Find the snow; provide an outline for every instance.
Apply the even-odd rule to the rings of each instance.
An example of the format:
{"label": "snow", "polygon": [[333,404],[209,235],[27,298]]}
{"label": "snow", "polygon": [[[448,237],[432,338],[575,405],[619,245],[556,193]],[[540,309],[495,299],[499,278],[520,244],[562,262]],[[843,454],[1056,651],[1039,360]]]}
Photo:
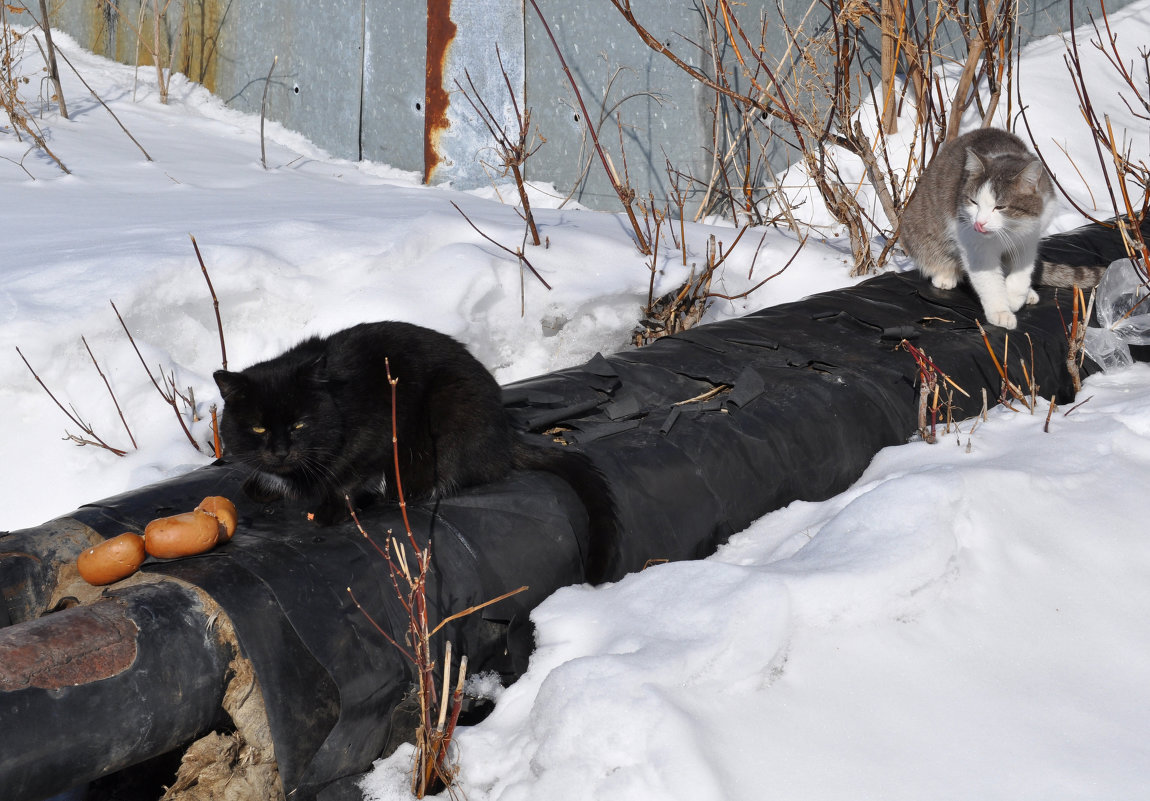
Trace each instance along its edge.
{"label": "snow", "polygon": [[[490,718],[458,735],[462,787],[470,801],[613,799],[1131,799],[1144,797],[1150,778],[1150,546],[1139,498],[1150,469],[1150,366],[1090,377],[1076,409],[1031,415],[1000,408],[929,445],[917,442],[882,451],[852,489],[824,503],[795,503],[762,518],[707,560],[656,566],[609,586],[562,588],[535,611],[538,645],[526,676],[502,692]],[[533,185],[532,203],[549,248],[526,247],[527,257],[553,288],[549,292],[510,255],[482,238],[450,204],[453,200],[484,233],[514,251],[524,232],[506,185],[469,193],[419,186],[418,177],[383,165],[335,160],[291,131],[268,124],[268,170],[260,167],[259,125],[176,75],[165,107],[142,71],[133,101],[133,70],[84,53],[66,34],[57,43],[155,160],[150,163],[68,70],[63,77],[71,121],[25,94],[53,150],[74,173],[69,176],[0,127],[0,181],[6,225],[0,244],[0,406],[5,426],[5,456],[0,472],[0,531],[36,525],[85,503],[205,464],[149,381],[108,302],[115,301],[147,362],[195,391],[197,441],[208,439],[208,408],[219,399],[210,376],[222,361],[211,301],[188,236],[196,236],[218,296],[232,368],[272,355],[303,337],[374,319],[404,319],[460,337],[503,383],[626,349],[650,275],[620,216],[559,205],[563,189]],[[1089,133],[1072,112],[1063,42],[1055,37],[1027,47],[1019,74],[1031,124],[1045,155],[1079,203],[1091,208],[1107,201]],[[717,303],[707,319],[727,317],[850,283],[847,244],[828,231],[810,240],[790,269],[743,301]],[[719,283],[731,295],[747,289],[789,259],[798,240],[786,230],[769,230],[751,278],[756,231],[729,258]],[[1145,128],[1118,98],[1115,78],[1090,47],[1084,47],[1094,101],[1144,154]],[[60,400],[127,456],[59,441],[65,430],[79,434],[33,379],[14,348],[18,347]],[[406,798],[406,749],[378,765],[365,784],[370,799]],[[1150,39],[1150,0],[1140,0],[1110,19],[1128,51]],[[689,263],[701,261],[709,233],[729,243],[736,232],[721,221],[687,227]],[[676,249],[662,247],[656,293],[668,291],[687,275]],[[92,347],[140,447],[134,450],[80,337]],[[1055,217],[1055,229],[1073,228],[1083,221],[1067,202]],[[26,71],[42,68],[35,46],[24,40]]]}

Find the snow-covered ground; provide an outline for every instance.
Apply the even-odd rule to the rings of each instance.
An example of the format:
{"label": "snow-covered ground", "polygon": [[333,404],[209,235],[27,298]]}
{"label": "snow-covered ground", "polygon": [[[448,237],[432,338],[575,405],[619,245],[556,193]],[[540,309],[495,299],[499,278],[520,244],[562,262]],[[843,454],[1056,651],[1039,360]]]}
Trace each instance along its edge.
{"label": "snow-covered ground", "polygon": [[[610,799],[1145,799],[1150,782],[1150,554],[1143,486],[1150,475],[1150,367],[1089,378],[1079,407],[1051,419],[999,409],[932,446],[916,443],[885,450],[851,491],[822,504],[797,503],[763,518],[707,561],[658,566],[607,587],[562,589],[536,611],[538,647],[527,676],[503,693],[491,718],[459,735],[462,787],[471,801]],[[548,291],[508,255],[482,239],[449,203],[454,200],[485,233],[513,249],[522,241],[522,222],[491,190],[467,193],[420,186],[416,176],[379,165],[336,160],[276,124],[268,127],[268,170],[259,166],[259,119],[235,113],[177,75],[170,105],[160,105],[144,74],[134,102],[132,69],[93,57],[62,34],[57,42],[153,158],[150,163],[68,71],[63,77],[71,121],[48,109],[36,120],[71,176],[0,127],[0,409],[5,445],[0,475],[0,531],[34,525],[91,501],[204,464],[145,375],[108,302],[114,300],[149,365],[193,390],[201,418],[192,431],[204,442],[221,357],[212,304],[188,235],[196,236],[218,295],[232,368],[270,356],[309,333],[325,333],[365,320],[403,318],[461,338],[505,382],[581,362],[596,353],[626,349],[650,276],[618,216],[558,206],[558,191],[537,185],[532,198],[548,248],[529,248],[528,258],[554,288]],[[1058,176],[1085,206],[1106,202],[1093,145],[1076,112],[1059,39],[1028,46],[1019,69],[1031,126]],[[789,270],[742,302],[715,304],[711,320],[848,284],[849,251],[813,236]],[[750,286],[795,251],[792,234],[770,230],[749,282],[756,231],[730,257],[720,281],[732,295]],[[1146,130],[1118,98],[1114,74],[1085,46],[1093,99],[1142,155],[1150,151]],[[127,456],[61,441],[65,430],[79,434],[32,378],[16,346],[60,400]],[[1150,1],[1142,0],[1110,18],[1131,60],[1150,38]],[[372,798],[404,798],[406,753],[381,764],[367,784]],[[735,231],[721,224],[688,226],[689,261],[700,262],[710,232],[729,243]],[[664,247],[658,284],[664,292],[684,279],[678,251]],[[138,446],[134,448],[80,337],[99,359]],[[1060,230],[1083,222],[1067,203],[1054,220]],[[42,66],[34,44],[25,40],[28,72]],[[38,113],[35,78],[26,99]]]}

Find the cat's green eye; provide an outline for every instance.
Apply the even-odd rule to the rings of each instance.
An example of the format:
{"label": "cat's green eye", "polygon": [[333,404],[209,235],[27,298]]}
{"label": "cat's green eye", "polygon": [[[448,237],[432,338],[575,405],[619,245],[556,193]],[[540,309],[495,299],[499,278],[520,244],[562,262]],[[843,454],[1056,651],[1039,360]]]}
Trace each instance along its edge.
{"label": "cat's green eye", "polygon": [[254,433],[261,435],[266,433],[266,429],[260,426],[256,426],[251,429]]}

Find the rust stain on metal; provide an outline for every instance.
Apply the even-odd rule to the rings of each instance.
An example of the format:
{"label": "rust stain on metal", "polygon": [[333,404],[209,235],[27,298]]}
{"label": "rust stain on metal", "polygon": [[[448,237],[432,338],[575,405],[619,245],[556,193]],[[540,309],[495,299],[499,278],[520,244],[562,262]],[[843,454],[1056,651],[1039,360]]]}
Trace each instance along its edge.
{"label": "rust stain on metal", "polygon": [[424,183],[429,182],[439,161],[439,138],[449,125],[447,114],[449,107],[449,94],[444,85],[445,66],[449,48],[457,32],[457,27],[451,18],[451,0],[427,0],[426,77],[425,98]]}
{"label": "rust stain on metal", "polygon": [[89,683],[114,676],[130,667],[136,659],[138,628],[118,603],[99,603],[91,606],[74,608],[0,630],[0,692],[8,692],[29,688],[56,689]]}

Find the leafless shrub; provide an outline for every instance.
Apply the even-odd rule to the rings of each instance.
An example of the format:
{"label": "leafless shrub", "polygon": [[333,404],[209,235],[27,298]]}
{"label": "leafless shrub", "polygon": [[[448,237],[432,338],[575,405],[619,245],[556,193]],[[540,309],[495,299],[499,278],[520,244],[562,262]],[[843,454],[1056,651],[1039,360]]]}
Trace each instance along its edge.
{"label": "leafless shrub", "polygon": [[[193,387],[179,388],[173,371],[165,372],[162,367],[158,367],[158,377],[147,364],[128,326],[116,305],[112,301],[111,306],[123,331],[153,386],[173,412],[181,429],[192,446],[201,453],[205,452],[205,446],[197,441],[193,435],[189,424],[200,420]],[[126,455],[126,450],[111,445],[96,433],[93,427],[85,421],[71,404],[66,408],[37,373],[18,347],[18,353],[33,377],[55,404],[82,433],[77,435],[66,432],[65,439],[80,445],[93,445],[121,456]],[[212,299],[217,323],[223,368],[227,367],[226,346],[218,299],[197,243],[192,236],[193,247]],[[138,449],[138,445],[110,383],[100,366],[85,337],[81,338],[88,355],[111,398],[134,449]],[[213,404],[209,410],[212,422],[212,441],[206,445],[206,451],[217,458],[221,457],[221,444],[219,439],[216,408]]]}
{"label": "leafless shrub", "polygon": [[[24,9],[0,2],[0,106],[7,117],[14,135],[22,142],[27,135],[33,145],[54,161],[63,173],[70,174],[70,170],[49,147],[42,132],[20,96],[20,88],[30,83],[29,77],[21,72],[24,49],[24,37],[9,24],[8,14],[24,13]],[[21,161],[18,165],[27,171]]]}
{"label": "leafless shrub", "polygon": [[[793,262],[805,245],[806,239],[801,239],[793,254],[781,268],[743,292],[734,295],[710,291],[716,273],[737,247],[751,226],[747,224],[740,229],[728,248],[712,234],[708,239],[704,266],[697,273],[693,266],[687,279],[676,289],[654,299],[654,277],[660,239],[658,235],[662,217],[656,217],[655,230],[652,239],[655,245],[651,263],[652,276],[647,298],[638,327],[632,333],[633,345],[642,346],[668,335],[687,330],[698,324],[715,299],[734,300],[745,298],[785,271]],[[766,231],[760,238],[751,261],[748,280],[753,278],[755,264],[766,237]]]}
{"label": "leafless shrub", "polygon": [[520,110],[510,79],[504,66],[498,45],[496,45],[496,55],[516,120],[516,130],[510,133],[499,118],[493,113],[477,90],[469,73],[465,69],[465,77],[469,87],[465,88],[456,80],[456,85],[490,133],[501,161],[500,166],[504,175],[511,173],[515,183],[523,210],[522,214],[531,236],[533,246],[539,246],[541,241],[531,208],[526,188],[523,168],[526,162],[546,140],[539,137],[531,138],[531,109]]}
{"label": "leafless shrub", "polygon": [[[1066,190],[1057,175],[1052,176],[1061,193],[1081,213],[1093,222],[1118,228],[1129,257],[1137,264],[1150,265],[1150,253],[1141,227],[1150,208],[1150,166],[1145,159],[1134,159],[1126,129],[1115,130],[1108,114],[1099,112],[1092,98],[1089,83],[1083,69],[1078,33],[1072,28],[1069,35],[1064,59],[1078,100],[1079,110],[1092,135],[1095,147],[1095,156],[1102,170],[1112,219],[1100,219],[1097,214],[1079,204]],[[1100,3],[1100,17],[1090,16],[1095,35],[1089,41],[1089,46],[1096,50],[1110,66],[1108,78],[1118,77],[1121,88],[1118,97],[1132,115],[1150,128],[1150,47],[1139,47],[1139,60],[1128,62],[1120,50],[1118,32],[1111,27],[1105,3]],[[1037,153],[1043,154],[1030,128],[1024,112],[1023,117]],[[1075,1],[1070,0],[1069,14],[1074,17]]]}
{"label": "leafless shrub", "polygon": [[[937,443],[937,431],[940,413],[944,408],[947,414],[946,432],[949,433],[952,422],[951,416],[953,391],[957,391],[969,399],[969,394],[943,372],[925,352],[905,339],[900,342],[899,347],[908,352],[915,361],[918,369],[919,396],[918,415],[918,431],[922,439],[929,444]],[[944,402],[941,394],[944,389],[948,393]]]}
{"label": "leafless shrub", "polygon": [[[700,4],[709,41],[672,46],[653,35],[637,16],[629,0],[609,0],[646,45],[715,93],[716,129],[713,172],[706,182],[708,202],[719,197],[735,217],[755,218],[757,206],[782,199],[765,153],[773,135],[798,154],[806,175],[834,219],[849,235],[855,274],[874,272],[888,257],[897,235],[897,219],[923,163],[943,139],[956,135],[959,117],[973,105],[986,123],[990,119],[1012,74],[1015,0],[990,0],[962,10],[957,3],[934,3],[934,16],[911,14],[920,5],[883,0],[880,11],[864,0],[813,0],[797,23],[779,8],[787,45],[782,55],[765,41],[769,22],[761,15],[754,30],[744,26],[730,0],[708,0]],[[918,110],[907,163],[892,164],[886,138],[893,131],[908,90]],[[967,50],[957,85],[949,89],[939,78],[939,66],[945,62],[941,32],[945,23],[959,31]],[[871,27],[882,31],[887,57],[880,86],[876,89],[862,63],[864,34]],[[842,156],[859,158],[886,220],[876,216],[861,191],[861,181],[843,176]],[[692,65],[691,47],[711,66],[711,73]],[[876,235],[886,241],[876,256],[871,245]],[[794,214],[785,206],[779,216],[794,225]],[[904,84],[896,78],[900,63],[909,79]],[[989,99],[984,101],[979,88],[989,86]],[[768,131],[767,120],[782,124]],[[869,117],[884,124],[870,125]]]}
{"label": "leafless shrub", "polygon": [[[65,440],[70,441],[79,446],[92,445],[110,452],[118,456],[126,456],[126,450],[111,445],[96,433],[93,427],[83,419],[73,405],[65,407],[37,373],[18,346],[17,353],[36,381],[55,404],[82,433],[76,434],[65,431]],[[124,418],[117,399],[85,340],[84,344],[97,370],[111,394],[112,399],[135,448],[136,444]]]}
{"label": "leafless shrub", "polygon": [[415,673],[419,722],[415,734],[415,759],[412,768],[411,793],[419,799],[446,788],[453,798],[453,783],[458,771],[450,749],[461,708],[468,657],[461,657],[454,692],[450,691],[453,667],[451,642],[446,642],[442,664],[438,665],[442,674],[442,690],[438,693],[434,676],[437,666],[431,639],[447,624],[526,590],[525,586],[448,616],[432,627],[429,620],[427,600],[428,585],[431,574],[431,541],[420,544],[411,530],[399,467],[399,450],[396,404],[398,377],[392,377],[388,364],[387,374],[391,395],[393,450],[395,458],[396,492],[404,527],[404,537],[389,536],[385,547],[381,548],[362,526],[349,498],[349,509],[360,533],[385,561],[393,589],[407,616],[407,625],[402,642],[381,626],[359,602],[349,586],[347,590],[353,602],[378,633],[408,659]]}

